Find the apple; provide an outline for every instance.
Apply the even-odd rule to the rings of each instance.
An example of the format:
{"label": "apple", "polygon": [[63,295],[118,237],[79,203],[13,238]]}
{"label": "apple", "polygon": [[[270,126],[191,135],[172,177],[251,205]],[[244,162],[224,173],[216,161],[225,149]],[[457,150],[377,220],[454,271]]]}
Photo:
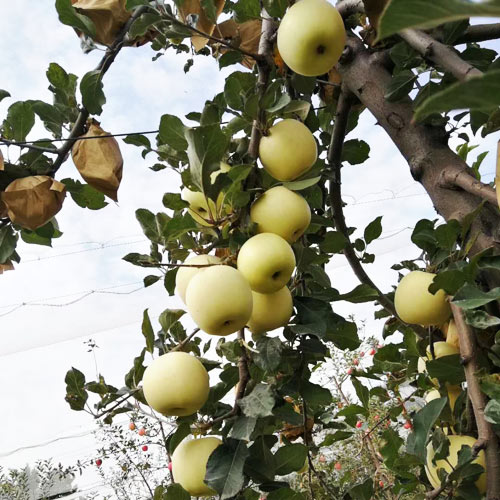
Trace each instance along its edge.
{"label": "apple", "polygon": [[288,9],[278,29],[277,44],[279,52],[283,60],[294,72],[306,76],[317,76],[327,73],[338,61],[343,51],[346,40],[346,33],[342,18],[338,11],[328,2],[324,0],[301,0]]}
{"label": "apple", "polygon": [[359,359],[355,358],[353,359],[353,363],[355,366],[359,365]]}
{"label": "apple", "polygon": [[460,345],[459,341],[458,332],[456,325],[453,319],[449,319],[451,320],[441,328],[446,337],[446,343],[450,344],[460,350]]}
{"label": "apple", "polygon": [[148,451],[148,447],[147,445],[143,445],[142,447],[142,451],[146,452]]}
{"label": "apple", "polygon": [[[448,458],[437,460],[435,466],[432,462],[435,453],[431,441],[427,447],[427,457],[425,469],[429,481],[434,488],[439,488],[441,484],[438,474],[438,469],[443,469],[448,473],[452,472],[456,466],[458,461],[458,453],[463,445],[472,447],[477,440],[471,436],[459,435],[452,435],[447,437],[450,443]],[[481,494],[486,493],[486,474],[483,472],[475,484]],[[486,469],[484,452],[482,449],[473,463],[477,463]]]}
{"label": "apple", "polygon": [[172,471],[172,462],[170,462],[169,461],[168,466],[169,471]]}
{"label": "apple", "polygon": [[186,187],[181,190],[181,198],[189,204],[188,211],[195,221],[201,225],[208,227],[213,226],[212,220],[213,221],[217,219],[217,210],[216,203],[211,199],[205,196],[202,192],[196,191],[192,191]]}
{"label": "apple", "polygon": [[268,294],[263,294],[252,291],[253,303],[253,308],[251,317],[247,325],[254,336],[259,336],[268,331],[287,325],[293,312],[293,300],[290,291],[286,286],[276,292]]}
{"label": "apple", "polygon": [[376,350],[377,349],[374,348],[370,349],[369,354],[369,355],[373,355],[372,356],[376,354]]}
{"label": "apple", "polygon": [[[436,359],[447,356],[451,355],[460,354],[459,348],[455,346],[443,341],[438,342],[434,342],[433,345],[434,351],[434,355]],[[427,360],[433,360],[430,347],[429,345],[426,349]]]}
{"label": "apple", "polygon": [[252,290],[261,293],[272,293],[276,292],[285,286],[290,279],[296,264],[295,256],[291,247],[282,237],[272,233],[261,233],[250,238],[244,243],[239,252],[237,259],[237,265],[238,269],[248,281]]}
{"label": "apple", "polygon": [[317,157],[317,146],[315,138],[309,129],[300,121],[293,119],[284,119],[271,127],[266,134],[261,138],[259,146],[259,157],[265,170],[274,178],[280,181],[291,181],[297,178],[309,170],[315,164]]}
{"label": "apple", "polygon": [[[456,401],[462,391],[461,385],[456,385],[446,384],[446,386],[450,407],[453,412]],[[424,398],[427,404],[431,401],[442,397],[438,389],[433,389],[427,393]]]}
{"label": "apple", "polygon": [[436,275],[435,274],[421,271],[412,271],[401,280],[396,290],[394,301],[397,314],[404,322],[411,324],[419,324],[423,326],[440,326],[450,318],[451,310],[445,292],[441,289],[434,295],[427,290]]}
{"label": "apple", "polygon": [[211,183],[214,184],[218,176],[222,173],[226,173],[230,171],[231,167],[228,163],[224,162],[220,162],[220,169],[211,173],[210,175]]}
{"label": "apple", "polygon": [[[164,354],[156,359],[146,368],[143,378],[143,389],[146,400],[153,409],[166,416],[186,416],[197,412],[205,403],[208,398],[209,390],[209,377],[205,368],[197,358],[185,352],[178,351]],[[141,429],[138,434],[145,435],[145,430]]]}
{"label": "apple", "polygon": [[216,495],[216,492],[207,486],[204,481],[208,459],[212,453],[223,442],[219,439],[214,437],[206,437],[201,439],[185,440],[178,445],[173,452],[171,461],[172,465],[172,470],[175,481],[181,485],[192,497],[203,497]]}
{"label": "apple", "polygon": [[102,465],[102,461],[101,459],[97,459],[95,462],[96,466],[99,467]]}
{"label": "apple", "polygon": [[363,425],[362,421],[357,421],[356,424],[356,428],[358,428],[358,429],[362,427]]}
{"label": "apple", "polygon": [[253,301],[251,288],[244,276],[240,271],[232,267],[224,265],[217,265],[202,269],[191,278],[186,291],[186,303],[188,312],[200,329],[210,334],[224,336],[236,332],[246,325],[251,316]]}
{"label": "apple", "polygon": [[341,463],[340,462],[336,462],[334,466],[335,470],[340,471],[342,467]]}
{"label": "apple", "polygon": [[364,351],[361,351],[359,354],[360,357],[364,357],[365,354]]}
{"label": "apple", "polygon": [[412,428],[412,425],[410,421],[406,421],[403,427],[408,430]]}
{"label": "apple", "polygon": [[350,375],[352,374],[354,370],[352,369],[354,368],[348,368],[347,370],[347,374]]}
{"label": "apple", "polygon": [[[176,291],[184,303],[186,302],[186,290],[191,278],[197,274],[201,270],[206,268],[198,267],[179,267],[176,276]],[[220,264],[221,260],[219,257],[210,255],[198,255],[186,260],[183,264],[190,265],[215,264]]]}
{"label": "apple", "polygon": [[132,422],[130,422],[129,425],[129,430],[134,431],[136,427],[134,423]]}
{"label": "apple", "polygon": [[318,461],[321,463],[326,463],[326,458],[322,453],[319,457]]}
{"label": "apple", "polygon": [[145,436],[146,434],[146,430],[144,428],[140,428],[142,429],[139,429],[138,434],[140,436]]}
{"label": "apple", "polygon": [[288,243],[292,243],[302,236],[309,225],[311,220],[311,210],[306,200],[300,195],[290,190],[283,186],[277,186],[268,190],[259,198],[253,204],[250,211],[250,217],[251,221],[257,224],[257,229],[258,233],[268,232],[276,234],[285,239]]}

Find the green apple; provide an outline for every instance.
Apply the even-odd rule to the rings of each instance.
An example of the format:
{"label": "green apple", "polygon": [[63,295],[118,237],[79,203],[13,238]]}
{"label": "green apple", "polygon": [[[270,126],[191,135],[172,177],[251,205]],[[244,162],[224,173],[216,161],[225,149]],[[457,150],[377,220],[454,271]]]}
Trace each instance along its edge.
{"label": "green apple", "polygon": [[181,198],[189,204],[188,211],[195,221],[201,225],[208,227],[213,225],[210,221],[217,219],[217,208],[215,202],[206,196],[202,192],[196,191],[192,191],[186,187],[181,190]]}
{"label": "green apple", "polygon": [[187,353],[179,351],[167,353],[155,359],[146,369],[143,376],[143,391],[147,402],[153,409],[166,416],[183,416],[190,415],[196,412],[205,404],[209,394],[209,377],[205,368],[197,358]]}
{"label": "green apple", "polygon": [[420,271],[412,271],[401,280],[396,290],[394,302],[397,314],[404,322],[411,324],[419,324],[423,326],[440,326],[448,320],[451,314],[451,310],[444,291],[440,290],[434,295],[427,291],[436,274]]}
{"label": "green apple", "polygon": [[[434,488],[439,488],[441,484],[438,474],[438,469],[443,469],[448,473],[452,472],[457,465],[458,459],[458,453],[463,445],[472,447],[477,440],[471,436],[459,435],[452,435],[447,437],[450,443],[448,458],[437,460],[435,466],[432,462],[435,453],[431,441],[427,447],[427,457],[425,469],[429,481]],[[478,480],[474,483],[481,493],[486,493],[486,474],[482,473]],[[484,452],[482,449],[473,463],[477,463],[486,469]]]}
{"label": "green apple", "polygon": [[236,332],[246,325],[251,316],[253,300],[250,286],[243,274],[233,267],[222,265],[217,265],[202,269],[191,278],[186,290],[186,303],[188,312],[200,329],[210,334],[224,336]]}
{"label": "green apple", "polygon": [[213,437],[205,437],[199,439],[185,440],[178,445],[173,452],[171,461],[172,465],[172,471],[175,482],[180,484],[192,497],[204,497],[217,495],[217,493],[206,485],[204,481],[208,459],[215,449],[223,443],[220,439]]}
{"label": "green apple", "polygon": [[285,286],[288,282],[294,270],[296,262],[294,253],[290,245],[282,237],[272,233],[262,233],[252,237],[243,244],[238,255],[237,262],[238,269],[249,283],[252,290],[261,293],[272,293],[276,292]]}
{"label": "green apple", "polygon": [[346,40],[346,34],[344,24],[341,16],[335,7],[325,0],[300,0],[287,10],[278,29],[277,44],[279,52],[283,60],[294,72],[306,76],[317,76],[327,73],[338,61],[343,51]]}
{"label": "green apple", "polygon": [[287,242],[292,243],[302,236],[309,225],[311,220],[311,210],[306,200],[300,195],[282,186],[276,186],[266,191],[252,206],[250,212],[251,221],[257,224],[257,230],[259,233],[266,232],[277,234],[286,240]]}
{"label": "green apple", "polygon": [[251,317],[247,325],[254,336],[257,337],[264,333],[286,325],[290,319],[293,312],[293,302],[290,290],[286,287],[283,288],[274,293],[264,294],[252,291],[253,301],[253,309]]}
{"label": "green apple", "polygon": [[265,169],[271,176],[280,181],[291,181],[299,177],[310,169],[316,161],[317,157],[317,146],[315,138],[308,128],[300,121],[293,119],[284,119],[271,127],[266,135],[261,139],[259,146],[259,157]]}
{"label": "green apple", "polygon": [[[201,270],[207,268],[189,267],[179,267],[176,276],[176,291],[184,303],[187,301],[185,297],[187,286],[193,276],[197,274]],[[186,266],[191,265],[214,264],[220,264],[221,260],[219,257],[210,255],[198,255],[188,259],[184,263]]]}

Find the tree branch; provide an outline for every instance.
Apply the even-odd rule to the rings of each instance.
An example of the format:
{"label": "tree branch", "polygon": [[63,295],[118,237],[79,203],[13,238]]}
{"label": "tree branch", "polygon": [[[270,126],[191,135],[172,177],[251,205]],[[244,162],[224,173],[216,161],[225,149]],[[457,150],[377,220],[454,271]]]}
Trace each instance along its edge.
{"label": "tree branch", "polygon": [[494,23],[492,24],[486,24],[470,26],[456,41],[455,39],[454,45],[462,44],[472,42],[480,42],[500,38],[500,23]]}
{"label": "tree branch", "polygon": [[50,148],[39,146],[34,145],[29,143],[21,142],[11,141],[0,136],[0,142],[8,146],[16,146],[21,148],[26,148],[35,151],[54,154],[58,154],[58,150],[55,148]]}
{"label": "tree branch", "polygon": [[442,188],[452,189],[458,187],[472,194],[489,202],[496,207],[498,203],[495,189],[490,186],[479,181],[467,172],[463,171],[459,172],[450,172],[445,169],[442,173],[440,183]]}
{"label": "tree branch", "polygon": [[200,328],[196,328],[190,335],[179,344],[167,352],[173,352],[182,350],[195,336],[200,330]]}
{"label": "tree branch", "polygon": [[486,398],[480,387],[477,375],[480,369],[480,365],[478,359],[478,348],[475,335],[471,328],[466,324],[463,310],[452,302],[450,302],[459,339],[460,352],[464,365],[465,374],[467,385],[468,393],[473,409],[478,431],[478,443],[473,448],[485,447],[487,483],[487,498],[490,500],[500,500],[500,464],[499,443],[492,425],[485,419],[484,412],[486,404]]}
{"label": "tree branch", "polygon": [[[272,44],[271,39],[274,32],[274,22],[265,9],[262,9],[262,25],[258,51],[260,58],[257,62],[258,70],[257,93],[260,99],[264,93],[269,79],[269,75],[273,64],[272,59]],[[257,159],[259,152],[259,144],[262,134],[262,130],[265,120],[265,111],[260,109],[258,117],[253,123],[248,152],[253,159]]]}
{"label": "tree branch", "polygon": [[412,47],[416,50],[426,59],[431,61],[453,75],[459,80],[463,80],[471,76],[483,75],[481,71],[462,59],[454,49],[438,41],[428,34],[422,31],[414,29],[405,29],[398,34]]}
{"label": "tree branch", "polygon": [[[139,17],[148,10],[148,6],[142,6],[136,9],[134,13],[120,31],[112,45],[107,49],[105,54],[94,71],[100,71],[102,78],[116,58],[123,46],[124,40],[131,26],[135,21]],[[89,113],[83,106],[68,137],[61,147],[57,151],[58,155],[52,167],[50,175],[54,175],[65,161],[75,142],[76,138],[84,133],[85,125],[89,116]]]}

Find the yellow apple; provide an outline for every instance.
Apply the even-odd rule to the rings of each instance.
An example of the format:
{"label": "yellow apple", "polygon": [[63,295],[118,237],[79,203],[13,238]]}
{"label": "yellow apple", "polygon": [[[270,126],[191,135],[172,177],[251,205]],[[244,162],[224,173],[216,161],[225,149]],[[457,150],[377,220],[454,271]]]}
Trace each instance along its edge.
{"label": "yellow apple", "polygon": [[257,230],[259,233],[266,232],[277,234],[289,242],[292,243],[302,236],[309,225],[311,220],[311,210],[306,200],[300,195],[282,186],[276,186],[266,191],[252,206],[250,212],[251,221],[257,224]]}
{"label": "yellow apple", "polygon": [[[458,348],[444,341],[434,342],[433,346],[434,348],[434,355],[436,359],[446,356],[454,355],[460,353]],[[429,345],[426,349],[426,352],[428,360],[433,360]]]}
{"label": "yellow apple", "polygon": [[[456,401],[462,390],[459,385],[454,385],[446,384],[447,393],[450,406],[452,412],[453,412]],[[434,389],[425,394],[425,400],[427,404],[431,401],[442,397],[438,389]]]}
{"label": "yellow apple", "polygon": [[207,437],[199,439],[185,440],[176,447],[172,455],[172,470],[174,481],[178,483],[193,497],[204,497],[216,495],[216,492],[207,486],[204,481],[208,459],[212,453],[223,442],[219,439],[214,437]]}
{"label": "yellow apple", "polygon": [[444,325],[441,329],[446,336],[446,342],[454,346],[458,349],[460,349],[460,345],[459,340],[457,328],[455,323],[452,318],[449,322]]}
{"label": "yellow apple", "polygon": [[346,40],[346,35],[343,20],[338,11],[327,0],[300,0],[289,8],[282,20],[278,30],[277,41],[278,50],[285,63],[296,73],[307,76],[317,76],[327,73],[338,61],[343,51]]}
{"label": "yellow apple", "polygon": [[237,262],[238,269],[243,275],[249,283],[252,290],[261,293],[272,293],[276,292],[285,286],[288,282],[296,265],[295,256],[291,247],[282,237],[272,233],[262,233],[252,237],[243,244],[238,255]]}
{"label": "yellow apple", "polygon": [[203,226],[212,226],[211,220],[215,220],[217,217],[217,208],[215,202],[206,196],[202,192],[192,191],[186,187],[181,190],[181,198],[189,204],[188,210],[190,214],[196,222]]}
{"label": "yellow apple", "polygon": [[167,416],[183,416],[190,415],[196,412],[205,404],[209,394],[209,377],[205,368],[197,358],[187,353],[178,351],[167,353],[157,358],[146,368],[143,378],[143,391],[147,402],[153,409]]}
{"label": "yellow apple", "polygon": [[444,291],[440,290],[434,295],[429,292],[428,289],[436,274],[420,271],[413,271],[403,277],[396,289],[394,303],[398,315],[404,322],[412,324],[419,324],[425,326],[439,326],[446,322],[450,316],[451,312],[447,297]]}
{"label": "yellow apple", "polygon": [[[452,472],[458,461],[458,453],[463,445],[472,447],[477,439],[470,436],[458,435],[448,436],[450,443],[448,459],[437,460],[435,465],[431,462],[435,454],[431,442],[427,445],[427,459],[425,468],[428,479],[434,488],[440,487],[441,483],[438,474],[438,469],[443,469],[448,473]],[[481,493],[485,493],[486,489],[486,474],[483,472],[475,484]],[[484,451],[481,450],[476,459],[472,462],[478,464],[486,469]]]}
{"label": "yellow apple", "polygon": [[274,293],[263,294],[252,291],[253,301],[253,309],[251,317],[247,325],[254,336],[259,336],[268,331],[271,331],[287,324],[293,312],[293,302],[291,294],[287,287],[286,286]]}
{"label": "yellow apple", "polygon": [[308,128],[300,121],[293,119],[284,119],[271,127],[266,136],[262,137],[259,146],[259,157],[265,169],[271,176],[280,181],[291,181],[297,178],[309,170],[315,164],[317,157],[317,146],[315,138]]}
{"label": "yellow apple", "polygon": [[217,265],[202,269],[191,278],[186,290],[186,303],[188,312],[199,328],[209,334],[225,336],[238,331],[246,325],[252,313],[252,295],[250,285],[242,274],[235,268],[224,265]]}
{"label": "yellow apple", "polygon": [[211,183],[214,184],[217,178],[220,173],[226,173],[230,171],[231,167],[228,163],[224,162],[220,162],[220,169],[211,173],[210,175]]}
{"label": "yellow apple", "polygon": [[[207,268],[187,267],[179,267],[176,277],[176,291],[184,303],[187,301],[185,297],[187,286],[193,276],[197,274],[201,270]],[[183,263],[186,265],[218,264],[222,263],[219,257],[210,255],[198,255],[188,259]]]}

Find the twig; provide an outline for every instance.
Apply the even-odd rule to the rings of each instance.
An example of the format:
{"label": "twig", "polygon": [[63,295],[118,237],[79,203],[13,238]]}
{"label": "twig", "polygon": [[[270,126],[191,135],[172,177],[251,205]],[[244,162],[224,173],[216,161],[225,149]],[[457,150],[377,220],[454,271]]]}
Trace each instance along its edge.
{"label": "twig", "polygon": [[463,80],[471,76],[475,76],[482,75],[482,72],[461,58],[457,52],[452,48],[440,42],[428,34],[422,31],[414,29],[407,29],[398,33],[406,42],[423,56],[453,75],[459,80]]}
{"label": "twig", "polygon": [[128,394],[124,395],[119,401],[110,408],[102,412],[95,415],[93,415],[95,419],[101,418],[101,417],[110,413],[131,397],[138,392],[139,392],[139,389],[135,389]]}
{"label": "twig", "polygon": [[489,202],[496,207],[498,203],[495,189],[488,185],[481,182],[465,171],[452,171],[445,168],[441,175],[440,186],[445,188],[458,187]]}
{"label": "twig", "polygon": [[[147,11],[148,6],[140,6],[134,13],[120,31],[112,45],[108,49],[96,68],[95,71],[100,71],[102,77],[107,71],[119,53],[123,46],[124,40],[131,26],[137,18]],[[68,137],[62,146],[58,150],[58,155],[51,169],[51,174],[54,175],[62,165],[73,146],[76,138],[83,134],[86,122],[89,116],[89,113],[83,106]]]}
{"label": "twig", "polygon": [[478,352],[475,334],[465,321],[463,310],[452,302],[451,307],[458,334],[461,357],[464,363],[464,368],[468,392],[472,405],[478,431],[478,441],[474,446],[477,452],[478,447],[485,447],[487,483],[487,498],[490,500],[500,500],[500,459],[498,439],[492,426],[485,418],[484,411],[486,404],[486,398],[480,387],[477,375],[480,369],[480,365],[478,361]]}
{"label": "twig", "polygon": [[168,351],[169,352],[173,352],[181,350],[191,341],[200,330],[200,328],[196,328],[190,335],[179,344],[175,347]]}
{"label": "twig", "polygon": [[[22,142],[11,141],[0,136],[0,142],[8,146],[16,146],[22,148],[26,148],[31,150],[36,151],[54,154],[58,154],[58,150],[55,148],[48,148],[40,146],[33,145],[28,143]],[[39,141],[42,142],[44,141]]]}
{"label": "twig", "polygon": [[308,469],[308,480],[311,498],[311,500],[314,500],[315,497],[312,482],[312,471],[311,467],[312,459],[310,451],[309,442],[309,438],[307,428],[307,407],[306,402],[303,396],[301,395],[302,402],[303,430],[304,431],[303,435],[304,443],[306,447],[307,451],[307,458],[309,466]]}
{"label": "twig", "polygon": [[466,31],[456,40],[454,42],[455,45],[462,44],[470,42],[480,42],[500,38],[500,23],[494,23],[492,24],[488,24],[476,25],[468,27]]}
{"label": "twig", "polygon": [[[274,24],[272,18],[268,15],[266,10],[262,8],[262,25],[258,51],[260,58],[257,62],[258,69],[257,94],[259,98],[263,96],[266,88],[272,66],[272,44],[270,40],[274,32]],[[260,108],[258,116],[253,123],[250,141],[248,150],[249,154],[253,159],[257,159],[259,152],[259,145],[265,120],[265,111]]]}

